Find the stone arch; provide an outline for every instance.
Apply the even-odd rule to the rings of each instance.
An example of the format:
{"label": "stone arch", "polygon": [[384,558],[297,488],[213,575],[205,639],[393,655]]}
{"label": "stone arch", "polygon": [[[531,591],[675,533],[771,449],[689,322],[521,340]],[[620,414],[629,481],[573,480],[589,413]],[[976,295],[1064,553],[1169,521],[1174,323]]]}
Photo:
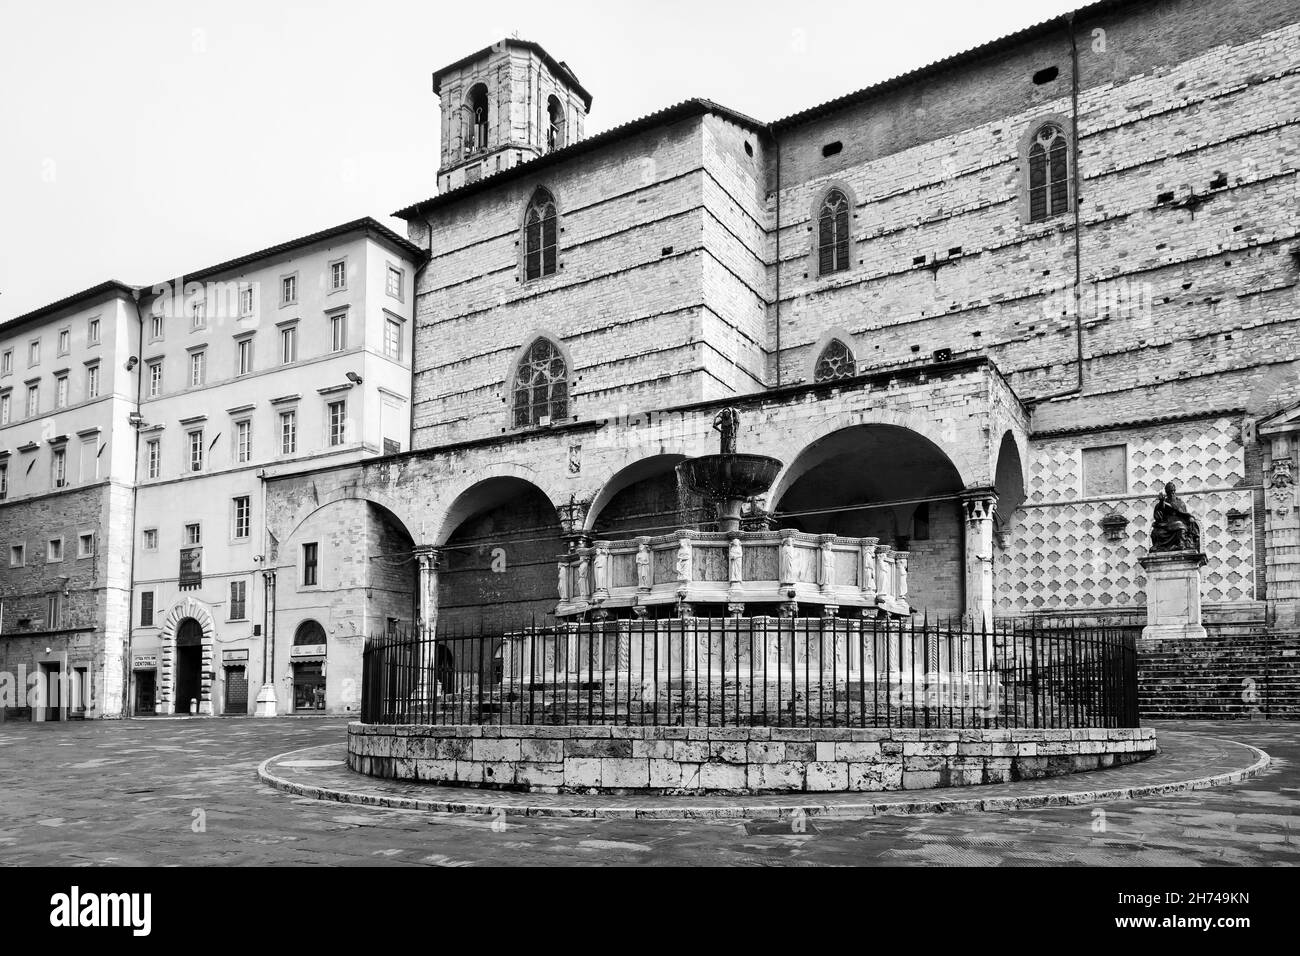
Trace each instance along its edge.
{"label": "stone arch", "polygon": [[185,597],[172,606],[163,618],[160,628],[160,684],[158,694],[158,707],[163,714],[176,713],[177,666],[177,636],[183,622],[194,620],[201,630],[200,649],[199,713],[209,715],[213,714],[212,693],[212,678],[205,676],[214,672],[216,629],[214,617],[207,605],[191,597]]}
{"label": "stone arch", "polygon": [[407,531],[414,541],[420,544],[420,537],[412,530],[420,526],[408,506],[412,502],[378,498],[369,493],[359,493],[355,485],[348,485],[313,499],[310,507],[300,513],[295,514],[292,526],[288,533],[277,538],[277,547],[286,544],[295,538],[304,524],[323,509],[343,501],[355,501],[369,504],[382,510]]}
{"label": "stone arch", "polygon": [[[641,482],[669,475],[675,487],[675,465],[686,459],[686,455],[677,453],[652,455],[639,459],[624,466],[608,478],[593,497],[586,513],[583,530],[593,531],[601,515],[620,493]],[[667,531],[654,531],[656,535]]]}
{"label": "stone arch", "polygon": [[797,467],[799,457],[803,451],[835,433],[849,428],[878,425],[898,427],[914,433],[928,442],[944,455],[957,471],[965,488],[979,485],[984,468],[968,454],[963,452],[937,422],[909,413],[882,408],[875,408],[850,415],[832,415],[801,430],[796,437],[772,450],[768,449],[764,453],[773,454],[785,463],[768,495],[769,502],[775,503],[802,473]]}

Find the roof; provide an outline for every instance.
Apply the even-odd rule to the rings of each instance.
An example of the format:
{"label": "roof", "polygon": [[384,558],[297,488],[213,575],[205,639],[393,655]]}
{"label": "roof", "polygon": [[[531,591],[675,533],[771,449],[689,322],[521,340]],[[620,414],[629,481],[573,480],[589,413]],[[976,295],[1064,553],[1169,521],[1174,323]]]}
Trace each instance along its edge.
{"label": "roof", "polygon": [[666,125],[689,117],[707,114],[717,115],[761,134],[767,133],[767,124],[704,98],[692,98],[644,116],[523,163],[512,166],[473,182],[396,211],[393,216],[409,220],[431,209],[452,203],[470,195],[512,180],[533,175],[539,170],[601,148],[605,145],[654,127]]}
{"label": "roof", "polygon": [[[230,271],[260,260],[351,233],[362,231],[407,255],[415,262],[423,262],[426,251],[370,217],[365,217],[277,244],[185,275],[185,279],[196,281]],[[8,332],[15,328],[50,316],[64,309],[117,295],[135,298],[137,294],[154,286],[135,286],[113,279],[102,283],[1,323],[0,332]],[[171,279],[153,285],[170,286]]]}
{"label": "roof", "polygon": [[113,297],[124,296],[134,298],[137,288],[115,279],[110,279],[23,314],[14,317],[0,324],[0,333],[10,332],[17,328],[43,319],[70,308]]}
{"label": "roof", "polygon": [[585,108],[589,113],[593,99],[591,94],[583,87],[570,67],[564,62],[555,60],[541,45],[532,41],[515,38],[506,38],[490,46],[464,57],[436,71],[433,75],[433,93],[441,95],[441,80],[443,76],[475,61],[485,58],[505,46],[527,49],[534,53],[554,72],[564,78],[583,100]]}
{"label": "roof", "polygon": [[925,65],[778,120],[770,125],[773,130],[795,126],[872,98],[881,94],[986,57],[992,53],[1016,46],[1031,38],[1041,36],[1070,25],[1076,18],[1087,17],[1123,6],[1138,6],[1151,0],[1098,0],[1084,6]]}
{"label": "roof", "polygon": [[[363,217],[307,235],[296,238],[229,260],[192,272],[186,272],[184,278],[195,281],[234,270],[257,261],[354,232],[363,231],[405,253],[418,262],[425,258],[426,251],[370,217]],[[170,283],[170,279],[157,285],[166,285]]]}

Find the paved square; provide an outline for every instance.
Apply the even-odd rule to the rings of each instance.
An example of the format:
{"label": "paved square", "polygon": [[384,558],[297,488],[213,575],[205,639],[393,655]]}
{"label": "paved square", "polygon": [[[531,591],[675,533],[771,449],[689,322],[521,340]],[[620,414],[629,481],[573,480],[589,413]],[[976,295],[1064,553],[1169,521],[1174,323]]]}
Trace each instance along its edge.
{"label": "paved square", "polygon": [[677,864],[1010,866],[1087,865],[1294,865],[1300,862],[1300,744],[1293,724],[1230,722],[1163,725],[1249,743],[1268,752],[1274,760],[1261,775],[1239,784],[1151,799],[1023,811],[882,816],[861,820],[810,819],[801,834],[775,821],[543,818],[433,813],[344,805],[288,796],[259,783],[255,769],[266,758],[297,749],[343,741],[344,720],[196,719],[0,725],[0,761],[6,772],[0,799],[0,861],[7,865],[520,865]]}

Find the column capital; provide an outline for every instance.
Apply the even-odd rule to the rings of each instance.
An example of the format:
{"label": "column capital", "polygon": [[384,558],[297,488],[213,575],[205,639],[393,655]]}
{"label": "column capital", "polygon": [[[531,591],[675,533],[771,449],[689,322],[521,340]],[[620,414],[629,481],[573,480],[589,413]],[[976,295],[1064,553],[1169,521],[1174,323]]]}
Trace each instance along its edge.
{"label": "column capital", "polygon": [[963,490],[960,497],[968,521],[991,520],[997,507],[998,495],[995,489],[989,486]]}

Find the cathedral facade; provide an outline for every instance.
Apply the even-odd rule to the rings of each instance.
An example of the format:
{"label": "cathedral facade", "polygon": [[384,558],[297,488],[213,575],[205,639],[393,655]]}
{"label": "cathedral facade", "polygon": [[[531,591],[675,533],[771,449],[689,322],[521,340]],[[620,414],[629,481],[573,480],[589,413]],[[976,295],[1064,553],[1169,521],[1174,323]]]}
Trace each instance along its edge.
{"label": "cathedral facade", "polygon": [[[773,123],[693,99],[586,139],[581,130],[593,101],[572,70],[529,41],[505,40],[440,71],[442,152],[438,195],[401,210],[411,242],[427,251],[415,293],[412,452],[274,478],[267,486],[268,561],[278,570],[277,631],[293,631],[293,580],[307,551],[341,567],[367,542],[375,594],[404,610],[390,620],[440,632],[505,630],[555,613],[557,561],[596,542],[712,525],[709,509],[679,490],[674,469],[683,458],[715,450],[717,412],[737,409],[739,450],[780,458],[782,471],[750,517],[777,530],[873,537],[907,563],[911,607],[930,616],[1082,618],[1137,625],[1147,617],[1143,567],[1155,494],[1170,480],[1204,527],[1202,597],[1206,626],[1221,636],[1295,625],[1300,604],[1300,529],[1292,480],[1299,389],[1297,188],[1300,159],[1300,22],[1283,0],[1099,3]],[[324,630],[355,630],[367,611],[363,600],[334,605]],[[379,522],[396,532],[380,546],[364,530]]]}

